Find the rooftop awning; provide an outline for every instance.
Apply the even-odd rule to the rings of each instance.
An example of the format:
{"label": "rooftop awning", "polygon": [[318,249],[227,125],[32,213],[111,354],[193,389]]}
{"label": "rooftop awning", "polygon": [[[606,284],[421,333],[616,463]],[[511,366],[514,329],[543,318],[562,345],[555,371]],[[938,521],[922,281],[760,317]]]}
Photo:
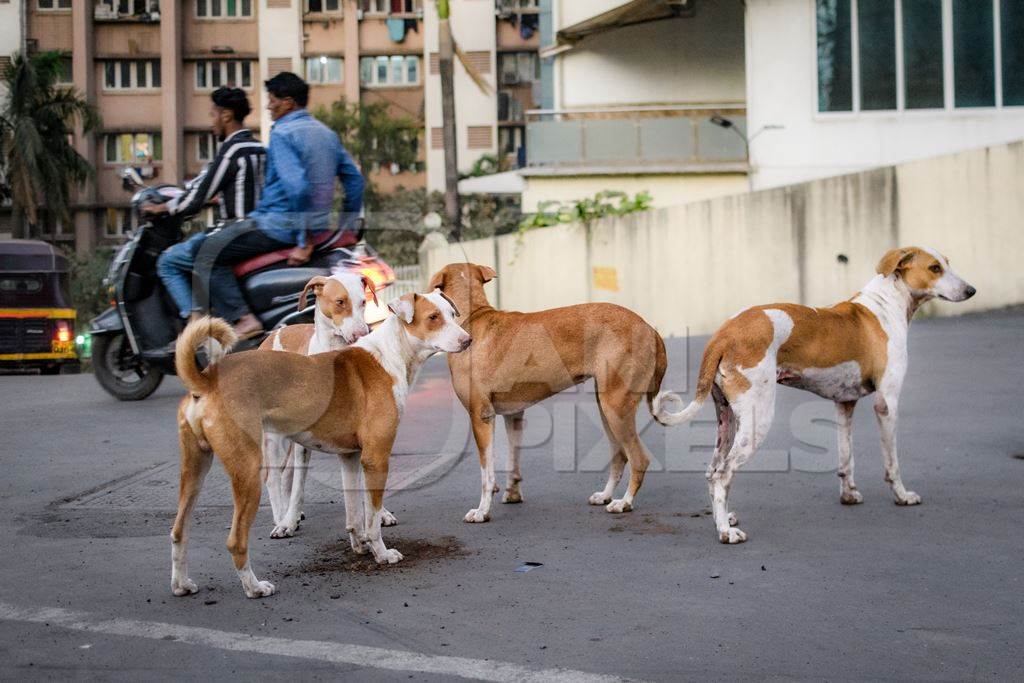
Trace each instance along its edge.
{"label": "rooftop awning", "polygon": [[683,16],[689,16],[692,12],[695,0],[633,0],[622,5],[557,31],[557,45],[541,50],[541,56],[551,56],[570,48],[584,38],[599,33],[629,26]]}

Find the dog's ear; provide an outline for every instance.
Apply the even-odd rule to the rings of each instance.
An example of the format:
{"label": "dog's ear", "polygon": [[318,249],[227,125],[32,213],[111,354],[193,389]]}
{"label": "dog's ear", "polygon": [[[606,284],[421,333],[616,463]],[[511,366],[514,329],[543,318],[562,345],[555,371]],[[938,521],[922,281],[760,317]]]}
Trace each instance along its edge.
{"label": "dog's ear", "polygon": [[412,323],[414,315],[416,298],[420,295],[413,292],[391,300],[388,305],[389,310],[402,320],[408,324]]}
{"label": "dog's ear", "polygon": [[365,290],[368,291],[375,305],[379,305],[378,299],[377,299],[375,286],[372,280],[366,276],[361,277],[362,284]]}
{"label": "dog's ear", "polygon": [[488,266],[481,266],[477,266],[482,283],[486,283],[498,277],[495,270]]}
{"label": "dog's ear", "polygon": [[428,284],[428,290],[443,289],[446,277],[445,270],[443,269],[434,274],[431,278]]}
{"label": "dog's ear", "polygon": [[315,296],[319,296],[323,287],[327,280],[327,278],[323,276],[315,276],[308,281],[303,290],[299,298],[298,305],[298,310],[301,311],[305,309],[307,305],[307,298],[309,290],[313,288]]}
{"label": "dog's ear", "polygon": [[897,248],[890,250],[884,254],[876,267],[876,272],[884,277],[888,277],[894,273],[901,273],[915,256],[916,252],[913,248]]}
{"label": "dog's ear", "polygon": [[438,287],[437,293],[450,304],[454,312],[455,317],[460,317],[460,312],[455,302],[440,289]]}

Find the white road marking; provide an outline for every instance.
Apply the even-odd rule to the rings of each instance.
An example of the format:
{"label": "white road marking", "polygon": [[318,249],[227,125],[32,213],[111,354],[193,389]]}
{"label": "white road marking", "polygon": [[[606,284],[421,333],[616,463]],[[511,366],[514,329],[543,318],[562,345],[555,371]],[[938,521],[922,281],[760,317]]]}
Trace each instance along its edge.
{"label": "white road marking", "polygon": [[426,673],[490,681],[512,682],[527,681],[555,681],[569,683],[588,681],[624,681],[622,678],[567,669],[536,669],[505,662],[435,655],[326,641],[294,640],[167,623],[108,617],[90,613],[54,607],[26,608],[0,602],[0,620],[37,623],[83,632],[161,640],[264,655],[296,657],[330,663],[355,665],[369,668]]}

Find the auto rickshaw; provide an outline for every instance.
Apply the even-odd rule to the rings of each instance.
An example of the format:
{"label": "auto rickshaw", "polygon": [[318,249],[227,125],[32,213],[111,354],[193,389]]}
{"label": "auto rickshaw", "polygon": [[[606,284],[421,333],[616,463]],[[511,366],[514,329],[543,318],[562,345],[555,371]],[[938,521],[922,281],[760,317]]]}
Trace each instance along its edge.
{"label": "auto rickshaw", "polygon": [[1,240],[0,245],[0,370],[39,369],[42,374],[61,374],[78,372],[80,365],[75,343],[76,311],[70,306],[67,291],[69,275],[68,261],[60,251],[45,242],[30,240]]}

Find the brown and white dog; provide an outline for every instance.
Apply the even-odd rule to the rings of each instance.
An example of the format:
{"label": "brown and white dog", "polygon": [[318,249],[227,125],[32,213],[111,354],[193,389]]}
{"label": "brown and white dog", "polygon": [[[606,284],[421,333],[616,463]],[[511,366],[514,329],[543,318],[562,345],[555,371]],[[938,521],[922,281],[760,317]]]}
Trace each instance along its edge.
{"label": "brown and white dog", "polygon": [[[651,458],[639,437],[635,425],[636,407],[645,395],[649,406],[659,391],[667,363],[664,343],[659,334],[638,315],[620,306],[604,303],[584,304],[532,313],[507,312],[494,309],[485,297],[484,284],[497,276],[493,268],[472,264],[450,264],[432,276],[430,283],[451,298],[464,315],[463,327],[474,337],[472,352],[448,357],[454,390],[468,412],[479,454],[482,478],[480,503],[463,517],[466,523],[489,521],[495,482],[493,455],[494,420],[497,415],[503,415],[510,443],[510,466],[503,503],[521,503],[520,444],[525,423],[523,413],[527,407],[590,378],[595,379],[599,409],[612,452],[611,469],[605,488],[589,496],[589,504],[606,506],[608,513],[630,512]],[[631,470],[627,492],[621,499],[611,500],[627,462]]]}
{"label": "brown and white dog", "polygon": [[[370,293],[374,304],[378,304],[374,284],[366,277],[340,268],[330,276],[316,276],[310,279],[299,298],[298,311],[306,309],[308,292],[312,290],[315,296],[314,323],[287,326],[273,331],[260,345],[259,350],[278,350],[309,355],[342,349],[369,333],[370,329],[365,320],[366,292]],[[311,452],[301,445],[292,443],[280,435],[267,433],[264,442],[264,455],[267,465],[267,489],[275,525],[270,538],[281,538],[293,536],[303,516],[303,499]],[[398,522],[386,508],[382,513],[382,526],[390,526]],[[342,481],[344,489],[363,486],[360,478],[354,482]],[[358,458],[358,453],[340,457]]]}
{"label": "brown and white dog", "polygon": [[[215,451],[232,483],[234,514],[227,544],[247,597],[254,598],[274,594],[273,583],[258,580],[249,565],[248,538],[261,496],[263,459],[261,449],[264,433],[279,434],[310,449],[337,454],[359,453],[359,460],[351,465],[362,470],[371,502],[363,506],[359,492],[346,490],[346,521],[353,549],[362,552],[367,541],[377,563],[396,563],[403,558],[397,550],[386,548],[380,533],[382,501],[388,473],[388,461],[409,387],[423,361],[438,352],[459,352],[468,347],[471,338],[455,321],[456,309],[440,292],[426,295],[408,294],[388,304],[394,315],[350,348],[311,356],[261,351],[222,355],[237,340],[231,327],[224,320],[204,318],[188,325],[177,341],[176,369],[190,393],[179,406],[179,436],[181,451],[181,476],[178,511],[172,530],[172,591],[176,596],[197,592],[197,585],[188,577],[186,553],[189,519]],[[207,342],[211,365],[201,373],[195,362],[195,349]]]}
{"label": "brown and white dog", "polygon": [[907,366],[907,335],[910,321],[919,305],[935,297],[956,302],[971,298],[977,291],[954,273],[947,258],[932,249],[909,247],[887,251],[877,266],[877,275],[852,299],[824,309],[791,304],[771,304],[746,309],[726,322],[712,337],[705,349],[699,372],[695,399],[681,411],[671,412],[666,404],[682,405],[679,395],[664,391],[655,400],[656,419],[665,424],[678,424],[693,418],[710,395],[714,399],[718,422],[718,440],[707,474],[717,533],[722,543],[739,543],[747,540],[727,502],[734,473],[753,456],[767,434],[773,420],[776,383],[806,390],[836,402],[839,431],[839,470],[842,504],[858,504],[863,500],[854,481],[851,442],[852,415],[857,399],[876,392],[874,407],[880,429],[886,481],[890,484],[897,505],[919,505],[921,496],[905,488],[900,475],[896,445],[898,401]]}

